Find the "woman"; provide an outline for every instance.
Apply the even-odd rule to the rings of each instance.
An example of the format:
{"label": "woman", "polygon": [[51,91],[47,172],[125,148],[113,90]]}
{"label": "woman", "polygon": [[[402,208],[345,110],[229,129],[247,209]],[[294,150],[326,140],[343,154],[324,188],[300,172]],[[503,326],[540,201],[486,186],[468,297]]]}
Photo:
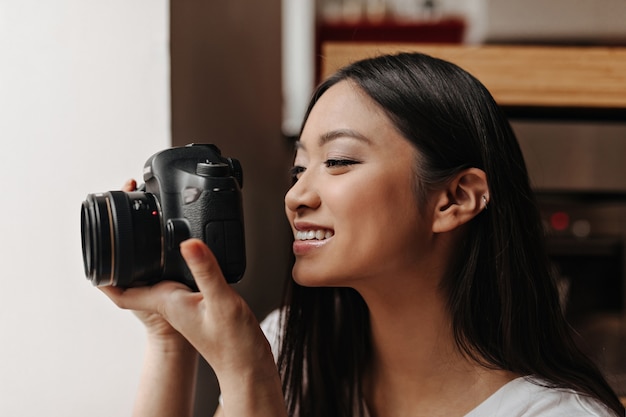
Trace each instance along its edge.
{"label": "woman", "polygon": [[508,123],[485,88],[467,73],[452,64],[420,54],[401,54],[360,61],[342,70],[321,85],[314,95],[298,142],[293,172],[295,182],[285,197],[286,212],[294,233],[295,262],[283,309],[264,323],[278,359],[276,368],[269,345],[245,303],[224,282],[209,250],[196,239],[181,244],[181,250],[201,290],[193,294],[178,283],[162,283],[154,287],[125,290],[110,287],[104,290],[119,306],[140,311],[149,331],[149,349],[136,415],[182,415],[190,410],[195,351],[203,355],[216,372],[224,400],[217,414],[232,416],[350,416],[354,415],[493,416],[623,416],[624,408],[594,365],[577,349],[561,311],[542,240],[542,227],[520,150]]}

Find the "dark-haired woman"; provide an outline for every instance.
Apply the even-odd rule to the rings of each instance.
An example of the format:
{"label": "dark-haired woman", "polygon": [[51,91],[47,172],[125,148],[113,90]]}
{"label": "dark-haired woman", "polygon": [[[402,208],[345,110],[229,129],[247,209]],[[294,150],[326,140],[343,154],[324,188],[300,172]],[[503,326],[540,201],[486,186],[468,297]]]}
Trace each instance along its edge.
{"label": "dark-haired woman", "polygon": [[228,416],[503,416],[573,416],[622,417],[625,409],[592,362],[578,349],[562,314],[543,243],[542,227],[520,149],[506,119],[483,86],[469,74],[450,63],[419,54],[399,54],[360,61],[341,70],[316,89],[296,149],[293,172],[294,182],[285,199],[286,212],[294,234],[295,264],[283,308],[265,320],[263,333],[243,300],[225,283],[209,250],[199,240],[186,241],[180,248],[201,289],[195,294],[180,284],[168,282],[153,287],[125,290],[110,287],[103,290],[120,306],[138,311],[149,329],[149,348],[135,415],[183,415],[190,410],[196,351],[215,369],[222,393],[222,404],[216,414]]}

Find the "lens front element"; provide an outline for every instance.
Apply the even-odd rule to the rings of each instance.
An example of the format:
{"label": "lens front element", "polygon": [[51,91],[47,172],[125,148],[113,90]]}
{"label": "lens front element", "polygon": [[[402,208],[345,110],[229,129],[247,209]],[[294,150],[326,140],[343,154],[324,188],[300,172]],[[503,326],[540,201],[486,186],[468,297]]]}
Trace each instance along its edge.
{"label": "lens front element", "polygon": [[86,277],[96,286],[112,285],[126,287],[143,284],[160,276],[163,265],[163,234],[160,209],[157,200],[153,194],[141,192],[132,192],[112,191],[100,194],[90,194],[82,204],[81,217],[81,224],[83,259]]}

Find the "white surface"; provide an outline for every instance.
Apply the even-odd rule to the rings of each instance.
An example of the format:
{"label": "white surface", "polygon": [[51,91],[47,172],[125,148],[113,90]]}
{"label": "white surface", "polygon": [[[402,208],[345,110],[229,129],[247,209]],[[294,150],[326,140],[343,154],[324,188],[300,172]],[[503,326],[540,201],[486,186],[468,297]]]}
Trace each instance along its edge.
{"label": "white surface", "polygon": [[130,312],[120,311],[84,279],[80,239],[80,204],[88,193],[118,188],[127,177],[139,176],[147,156],[170,145],[169,110],[168,1],[154,0],[92,2],[80,0],[0,0],[0,179],[1,183],[0,238],[0,416],[129,416],[136,387],[144,343],[143,328]]}
{"label": "white surface", "polygon": [[619,42],[623,43],[626,39],[626,0],[552,0],[548,1],[538,0],[488,0],[488,25],[487,36],[488,40],[505,41],[528,40],[545,41],[604,42]]}
{"label": "white surface", "polygon": [[315,82],[314,63],[315,33],[315,0],[282,0],[282,58],[283,122],[282,129],[284,134],[290,136],[298,135]]}

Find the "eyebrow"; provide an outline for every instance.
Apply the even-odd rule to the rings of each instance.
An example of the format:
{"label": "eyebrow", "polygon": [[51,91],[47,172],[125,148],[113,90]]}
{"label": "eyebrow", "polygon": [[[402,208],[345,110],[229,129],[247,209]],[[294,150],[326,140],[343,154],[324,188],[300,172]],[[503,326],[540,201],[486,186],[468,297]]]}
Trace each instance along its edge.
{"label": "eyebrow", "polygon": [[[350,129],[337,129],[325,133],[320,136],[318,140],[319,147],[322,146],[332,141],[343,137],[348,138],[352,138],[369,144],[371,141],[369,138],[358,132],[354,130]],[[300,140],[295,141],[295,149],[305,149]]]}

